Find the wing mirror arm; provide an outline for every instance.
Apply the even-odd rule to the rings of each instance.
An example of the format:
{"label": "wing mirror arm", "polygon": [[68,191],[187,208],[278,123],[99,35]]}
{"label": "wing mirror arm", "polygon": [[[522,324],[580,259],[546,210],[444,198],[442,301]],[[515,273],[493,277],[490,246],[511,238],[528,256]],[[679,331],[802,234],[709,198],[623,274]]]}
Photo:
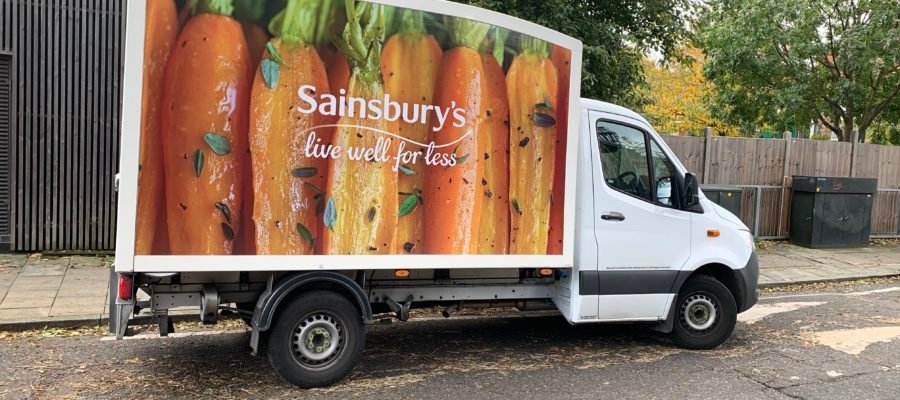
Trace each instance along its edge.
{"label": "wing mirror arm", "polygon": [[685,176],[684,192],[682,197],[684,200],[684,206],[685,210],[703,213],[703,209],[700,204],[699,191],[699,181],[696,175],[692,173],[687,173]]}

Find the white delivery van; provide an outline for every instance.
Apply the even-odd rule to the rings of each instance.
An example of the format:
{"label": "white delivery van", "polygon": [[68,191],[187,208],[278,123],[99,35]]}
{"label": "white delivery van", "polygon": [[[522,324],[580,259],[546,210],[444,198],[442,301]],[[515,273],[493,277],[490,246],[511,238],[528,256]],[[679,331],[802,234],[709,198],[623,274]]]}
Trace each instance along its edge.
{"label": "white delivery van", "polygon": [[116,264],[111,283],[111,329],[121,339],[135,310],[148,309],[159,318],[161,335],[171,332],[170,308],[197,306],[202,321],[214,324],[223,310],[238,313],[252,325],[251,349],[265,349],[277,373],[303,388],[330,385],[348,374],[362,355],[367,323],[387,312],[406,322],[412,308],[442,306],[446,317],[463,308],[516,307],[522,310],[557,310],[570,324],[638,322],[670,334],[676,345],[694,349],[714,348],[731,336],[738,314],[757,303],[758,268],[752,234],[738,218],[703,197],[696,177],[687,171],[644,118],[625,108],[579,97],[582,45],[576,40],[525,21],[456,3],[406,0],[339,1],[279,0],[256,2],[254,12],[238,14],[229,0],[201,0],[179,21],[174,0],[134,0],[129,2]]}

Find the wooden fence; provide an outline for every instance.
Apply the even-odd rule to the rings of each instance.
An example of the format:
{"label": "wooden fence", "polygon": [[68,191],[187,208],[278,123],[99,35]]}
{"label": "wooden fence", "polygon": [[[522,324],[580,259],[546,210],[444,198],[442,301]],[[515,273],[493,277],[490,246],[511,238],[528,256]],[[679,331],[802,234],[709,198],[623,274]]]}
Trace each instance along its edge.
{"label": "wooden fence", "polygon": [[877,237],[900,237],[900,146],[889,146],[795,139],[758,139],[709,136],[703,137],[663,136],[664,140],[688,169],[696,174],[704,184],[723,184],[743,187],[742,219],[759,237],[782,238],[789,236],[789,219],[791,195],[789,178],[796,175],[811,176],[854,177],[878,178],[878,191],[876,195],[872,217],[872,236]]}

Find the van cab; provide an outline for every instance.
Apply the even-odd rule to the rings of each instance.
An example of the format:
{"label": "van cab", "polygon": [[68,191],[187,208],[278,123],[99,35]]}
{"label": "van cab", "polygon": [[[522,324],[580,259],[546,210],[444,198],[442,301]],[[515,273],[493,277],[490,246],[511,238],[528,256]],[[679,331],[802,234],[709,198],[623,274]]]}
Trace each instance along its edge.
{"label": "van cab", "polygon": [[576,243],[575,262],[579,273],[575,276],[578,298],[573,304],[572,322],[605,321],[665,321],[664,330],[673,330],[675,342],[686,347],[705,348],[717,345],[727,338],[733,329],[737,313],[747,310],[757,302],[758,265],[753,237],[749,229],[734,215],[707,199],[699,189],[697,177],[688,172],[645,119],[633,111],[608,103],[584,99],[582,103],[582,145],[579,153]]}

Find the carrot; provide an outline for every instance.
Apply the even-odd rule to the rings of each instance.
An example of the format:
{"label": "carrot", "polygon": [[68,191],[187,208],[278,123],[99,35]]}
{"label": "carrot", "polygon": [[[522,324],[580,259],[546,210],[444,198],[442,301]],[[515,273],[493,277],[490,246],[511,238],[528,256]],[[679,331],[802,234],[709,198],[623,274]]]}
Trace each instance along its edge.
{"label": "carrot", "polygon": [[558,88],[556,68],[549,59],[549,43],[523,36],[521,40],[522,52],[515,57],[507,75],[511,123],[510,150],[511,254],[547,254],[550,212],[552,200],[557,137],[556,116]]}
{"label": "carrot", "polygon": [[250,122],[250,147],[252,155],[254,196],[253,219],[256,230],[256,250],[258,254],[275,255],[306,255],[315,253],[315,245],[321,235],[317,218],[324,210],[324,187],[328,160],[323,158],[308,158],[305,154],[307,141],[312,135],[330,142],[329,131],[316,128],[329,122],[318,112],[308,114],[300,111],[301,105],[297,93],[298,88],[308,85],[316,88],[316,93],[328,93],[329,89],[325,67],[313,44],[313,29],[315,24],[303,23],[315,20],[317,10],[314,3],[306,0],[289,0],[284,11],[275,18],[270,27],[276,36],[269,44],[266,56],[256,75],[252,92]]}
{"label": "carrot", "polygon": [[548,254],[560,256],[563,252],[563,238],[565,191],[566,154],[567,149],[569,97],[571,68],[571,51],[558,46],[553,46],[551,59],[558,72],[558,92],[557,135],[553,191],[552,197],[553,203],[551,210],[548,246]]}
{"label": "carrot", "polygon": [[269,40],[269,36],[267,32],[258,25],[252,22],[242,22],[242,28],[247,41],[249,50],[251,57],[251,65],[258,66],[264,55],[266,42],[267,44]]}
{"label": "carrot", "polygon": [[264,55],[265,47],[269,40],[269,35],[267,31],[262,28],[266,11],[265,4],[266,2],[258,0],[235,0],[235,8],[234,15],[241,23],[250,53],[254,70],[259,64]]}
{"label": "carrot", "polygon": [[[328,76],[329,86],[331,94],[347,93],[351,71],[346,56],[333,45],[334,38],[338,37],[346,24],[346,17],[341,2],[334,0],[322,0],[315,32],[315,42],[320,56],[325,66]],[[334,135],[335,127],[329,127],[325,132],[322,143],[323,146],[329,146]],[[316,243],[316,254],[324,254],[324,241],[319,239]],[[318,219],[319,232],[324,232],[326,228],[323,217]],[[337,124],[338,116],[328,117],[328,124]],[[326,176],[329,167],[326,162]]]}
{"label": "carrot", "polygon": [[[390,162],[353,161],[345,155],[330,160],[324,221],[326,227],[324,249],[326,254],[337,255],[391,254],[395,247],[395,235],[398,215],[397,184],[397,175]],[[384,97],[383,79],[379,70],[379,62],[384,34],[383,6],[373,3],[361,3],[357,6],[353,0],[346,0],[345,4],[348,21],[342,39],[336,43],[347,56],[352,66],[352,74],[349,81],[348,96],[366,99],[380,99]],[[377,131],[395,132],[395,125],[382,119],[365,119],[357,117],[341,117],[333,139],[335,145],[346,151],[350,149],[374,149],[380,140],[389,139]]]}
{"label": "carrot", "polygon": [[230,17],[233,3],[229,0],[203,0],[198,5],[199,14],[190,19],[179,36],[166,68],[161,115],[161,126],[164,138],[163,156],[166,176],[168,224],[171,252],[178,255],[203,255],[232,254],[234,238],[240,230],[239,212],[244,196],[242,172],[246,165],[248,104],[250,88],[250,58],[240,24]]}
{"label": "carrot", "polygon": [[[270,38],[268,31],[262,28],[266,12],[265,2],[257,0],[235,0],[235,7],[234,16],[240,21],[248,46],[251,58],[251,73],[256,71],[264,55],[266,45]],[[241,229],[235,242],[235,254],[248,255],[256,255],[255,243],[256,237],[255,227],[252,221],[252,208],[254,201],[254,190],[245,190],[244,202],[240,211]],[[253,188],[252,168],[244,168],[243,184],[245,188]]]}
{"label": "carrot", "polygon": [[[485,133],[483,117],[485,111],[487,83],[481,55],[477,49],[484,40],[489,30],[489,25],[463,19],[451,19],[449,23],[452,48],[445,53],[440,66],[434,96],[434,105],[443,109],[463,108],[466,122],[460,128],[451,123],[445,123],[436,134],[432,135],[432,141],[438,145],[448,144],[461,139],[458,145],[436,149],[436,153],[452,156],[457,164],[449,167],[430,166],[426,177],[425,206],[425,254],[477,254],[482,208],[485,197],[481,182],[484,172]],[[435,117],[432,121],[435,127],[437,122]]]}
{"label": "carrot", "polygon": [[[382,72],[385,83],[385,92],[402,104],[432,104],[435,83],[442,56],[442,50],[435,38],[426,32],[422,11],[402,10],[401,29],[386,42],[381,57]],[[421,254],[423,249],[424,229],[424,213],[422,208],[418,207],[399,219],[397,230],[397,242],[404,253]],[[425,189],[425,164],[421,162],[414,165],[401,165],[398,183],[401,197],[398,201],[403,201],[409,196],[416,196]],[[428,125],[417,123],[409,123],[401,120],[398,125],[398,134],[408,139],[421,143],[427,142],[430,129]]]}
{"label": "carrot", "polygon": [[178,23],[175,3],[171,0],[160,0],[147,3],[145,41],[144,45],[145,59],[143,75],[142,108],[142,129],[139,167],[135,254],[144,255],[156,253],[154,243],[160,226],[165,226],[164,172],[163,168],[161,134],[159,116],[166,62],[173,47],[177,36]]}
{"label": "carrot", "polygon": [[320,55],[328,70],[329,84],[334,93],[339,93],[342,88],[345,92],[348,88],[351,72],[349,62],[343,54],[335,48],[329,45],[325,45],[319,48]]}
{"label": "carrot", "polygon": [[[509,249],[509,158],[508,154],[509,144],[509,111],[505,76],[499,61],[494,55],[482,54],[483,66],[486,78],[485,95],[484,134],[478,137],[485,139],[485,150],[482,156],[485,163],[483,178],[480,182],[484,197],[479,235],[478,254],[507,254]],[[501,34],[495,38],[495,46],[500,47],[500,55],[502,58],[502,49],[505,36]]]}

